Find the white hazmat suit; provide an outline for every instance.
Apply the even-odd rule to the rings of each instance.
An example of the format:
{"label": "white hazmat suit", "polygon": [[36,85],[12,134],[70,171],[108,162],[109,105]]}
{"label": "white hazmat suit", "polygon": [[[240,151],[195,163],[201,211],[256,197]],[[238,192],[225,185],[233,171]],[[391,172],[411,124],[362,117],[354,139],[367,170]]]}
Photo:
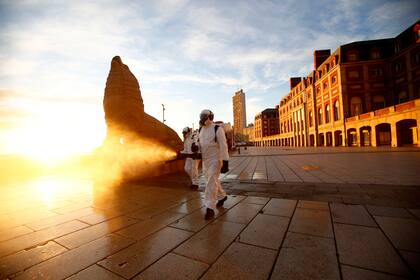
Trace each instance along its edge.
{"label": "white hazmat suit", "polygon": [[[199,184],[198,168],[199,164],[199,160],[198,160],[191,158],[186,158],[184,169],[189,176],[191,180],[191,185],[193,186],[197,186],[197,189]],[[198,136],[197,133],[192,132],[188,132],[185,136],[184,145],[184,150],[180,153],[187,154],[193,154],[192,150],[191,149],[193,143],[197,144],[198,140]]]}
{"label": "white hazmat suit", "polygon": [[222,188],[221,183],[219,178],[223,160],[228,161],[229,159],[228,148],[224,130],[222,126],[220,126],[215,134],[215,125],[212,120],[207,120],[204,126],[201,127],[199,134],[199,144],[202,155],[203,173],[206,179],[205,198],[205,203],[207,208],[214,210],[216,209],[216,205],[218,201],[226,197],[226,193]]}

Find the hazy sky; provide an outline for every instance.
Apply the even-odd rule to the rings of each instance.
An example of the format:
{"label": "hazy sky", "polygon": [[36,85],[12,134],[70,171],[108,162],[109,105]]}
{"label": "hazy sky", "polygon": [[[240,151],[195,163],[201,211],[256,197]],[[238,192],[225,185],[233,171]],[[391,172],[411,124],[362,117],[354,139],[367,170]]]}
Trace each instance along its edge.
{"label": "hazy sky", "polygon": [[361,0],[337,1],[320,0],[298,1],[103,1],[0,1],[0,153],[12,153],[40,147],[56,150],[86,151],[101,143],[105,133],[102,104],[104,89],[112,57],[118,54],[139,80],[146,112],[160,120],[163,116],[161,103],[165,104],[167,124],[178,132],[185,126],[197,123],[199,112],[206,107],[214,111],[217,120],[232,122],[232,96],[237,89],[243,88],[247,98],[247,122],[252,122],[256,113],[268,107],[274,107],[289,90],[289,77],[307,75],[313,66],[312,54],[315,49],[336,49],[339,45],[361,40],[394,37],[419,19],[420,1],[397,1]]}

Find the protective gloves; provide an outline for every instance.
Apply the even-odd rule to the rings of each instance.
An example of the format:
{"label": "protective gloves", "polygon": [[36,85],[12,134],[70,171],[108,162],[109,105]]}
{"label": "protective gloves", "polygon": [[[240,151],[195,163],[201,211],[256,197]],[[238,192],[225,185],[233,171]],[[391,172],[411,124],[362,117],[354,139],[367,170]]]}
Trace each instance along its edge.
{"label": "protective gloves", "polygon": [[228,162],[227,160],[223,160],[223,162],[222,167],[220,172],[223,173],[227,173],[229,170]]}
{"label": "protective gloves", "polygon": [[191,146],[191,150],[193,153],[197,153],[199,149],[198,145],[195,145],[197,144],[193,142]]}
{"label": "protective gloves", "polygon": [[202,158],[202,154],[200,153],[193,153],[191,158],[197,160],[201,160]]}

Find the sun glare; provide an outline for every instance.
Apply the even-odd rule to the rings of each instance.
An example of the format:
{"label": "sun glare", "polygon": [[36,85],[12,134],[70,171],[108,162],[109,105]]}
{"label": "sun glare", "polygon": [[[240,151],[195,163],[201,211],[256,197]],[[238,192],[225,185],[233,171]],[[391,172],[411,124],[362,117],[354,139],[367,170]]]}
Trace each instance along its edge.
{"label": "sun glare", "polygon": [[91,182],[89,181],[78,179],[72,177],[58,176],[46,176],[30,182],[26,185],[27,190],[31,195],[34,201],[39,201],[44,205],[50,207],[56,204],[57,201],[65,199],[73,196],[77,193],[81,194],[82,193],[86,195],[91,196],[93,192]]}
{"label": "sun glare", "polygon": [[[79,137],[75,136],[71,137],[66,131],[56,131],[46,128],[41,130],[37,129],[36,130],[28,129],[19,132],[19,141],[13,144],[17,151],[22,154],[32,158],[45,164],[55,164],[65,159],[76,155],[90,152],[96,146],[100,144],[100,140],[89,138],[89,136],[95,136],[91,134],[85,137]],[[28,137],[32,134],[32,138]]]}
{"label": "sun glare", "polygon": [[44,115],[40,118],[31,120],[23,123],[18,127],[11,128],[8,132],[10,140],[6,142],[6,149],[9,154],[20,154],[31,158],[45,165],[54,165],[70,157],[83,154],[89,153],[98,146],[100,145],[105,137],[106,128],[103,120],[101,114],[95,115],[89,112],[84,115],[85,119],[79,116],[74,116],[74,113],[57,115],[52,112],[50,114]]}

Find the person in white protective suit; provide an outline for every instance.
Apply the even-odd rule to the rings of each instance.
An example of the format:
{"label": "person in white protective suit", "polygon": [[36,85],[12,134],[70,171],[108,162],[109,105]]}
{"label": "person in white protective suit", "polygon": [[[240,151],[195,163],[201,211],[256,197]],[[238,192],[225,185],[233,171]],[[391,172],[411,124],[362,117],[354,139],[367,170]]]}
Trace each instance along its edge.
{"label": "person in white protective suit", "polygon": [[189,175],[191,182],[190,188],[197,191],[199,183],[198,169],[199,163],[199,159],[194,159],[194,154],[197,154],[198,150],[192,151],[193,144],[198,147],[197,143],[198,141],[198,137],[197,133],[193,132],[191,128],[185,127],[182,132],[184,139],[184,150],[180,153],[190,155],[193,157],[187,157],[186,159],[184,168],[187,174]]}
{"label": "person in white protective suit", "polygon": [[210,110],[203,110],[200,115],[200,123],[201,127],[199,131],[199,144],[202,156],[203,174],[206,178],[205,199],[206,209],[205,220],[210,219],[214,217],[216,207],[222,207],[227,198],[226,192],[222,188],[219,177],[220,173],[225,173],[229,171],[228,164],[229,156],[227,143],[223,127],[217,125],[213,123],[214,115]]}

